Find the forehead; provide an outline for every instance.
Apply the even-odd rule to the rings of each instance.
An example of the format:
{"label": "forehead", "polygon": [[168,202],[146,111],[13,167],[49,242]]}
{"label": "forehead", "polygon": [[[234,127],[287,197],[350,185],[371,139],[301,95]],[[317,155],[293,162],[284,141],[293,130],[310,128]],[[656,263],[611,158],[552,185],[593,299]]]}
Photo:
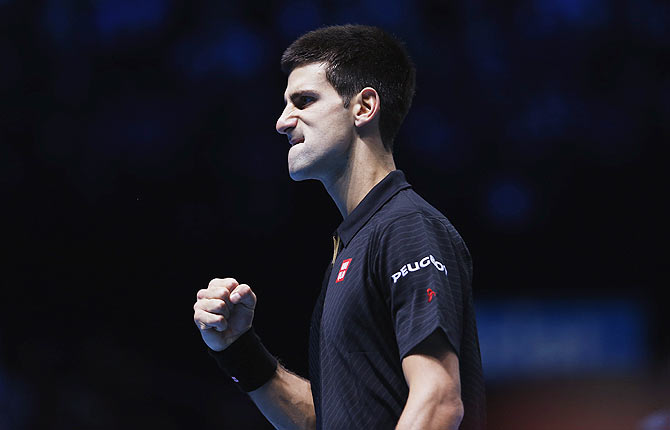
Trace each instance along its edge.
{"label": "forehead", "polygon": [[330,90],[335,91],[331,84],[327,81],[326,74],[326,66],[322,63],[315,63],[297,67],[291,71],[288,78],[286,91],[284,95],[285,100],[291,96],[291,94],[301,91],[309,90],[322,92]]}

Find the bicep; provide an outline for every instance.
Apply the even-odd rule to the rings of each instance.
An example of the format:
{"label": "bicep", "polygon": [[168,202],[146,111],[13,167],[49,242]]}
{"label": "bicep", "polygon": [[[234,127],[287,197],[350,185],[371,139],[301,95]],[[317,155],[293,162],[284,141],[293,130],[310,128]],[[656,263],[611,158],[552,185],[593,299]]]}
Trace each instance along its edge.
{"label": "bicep", "polygon": [[408,353],[402,361],[402,368],[405,378],[410,389],[410,394],[424,391],[426,395],[438,395],[449,401],[460,400],[460,384],[459,361],[458,357],[442,330],[437,329]]}
{"label": "bicep", "polygon": [[447,428],[452,429],[458,429],[464,415],[464,410],[460,394],[459,359],[441,329],[437,329],[409,352],[402,361],[403,372],[409,386],[409,396],[403,413],[398,423],[397,429],[412,429],[416,428],[427,429]]}

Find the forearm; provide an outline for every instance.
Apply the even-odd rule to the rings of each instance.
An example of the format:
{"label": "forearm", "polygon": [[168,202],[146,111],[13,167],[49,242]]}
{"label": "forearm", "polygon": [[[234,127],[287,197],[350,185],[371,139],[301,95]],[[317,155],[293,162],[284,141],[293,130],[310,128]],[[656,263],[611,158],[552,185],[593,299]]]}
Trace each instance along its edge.
{"label": "forearm", "polygon": [[258,408],[277,429],[308,429],[312,430],[316,428],[316,420],[310,382],[290,372],[279,365],[273,378],[259,388],[248,393]]}
{"label": "forearm", "polygon": [[463,416],[463,407],[460,398],[440,396],[438,392],[433,395],[426,393],[421,393],[413,395],[410,390],[410,395],[395,430],[428,430],[435,429],[443,430],[445,429],[454,430],[458,429]]}

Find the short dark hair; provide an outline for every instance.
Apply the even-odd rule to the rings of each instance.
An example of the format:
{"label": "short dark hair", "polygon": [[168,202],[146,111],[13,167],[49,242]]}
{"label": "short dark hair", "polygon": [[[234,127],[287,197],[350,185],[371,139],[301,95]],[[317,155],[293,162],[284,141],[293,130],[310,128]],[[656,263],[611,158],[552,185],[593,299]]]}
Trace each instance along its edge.
{"label": "short dark hair", "polygon": [[281,68],[287,74],[297,67],[315,63],[326,63],[326,79],[344,100],[344,106],[348,107],[353,96],[368,86],[376,90],[381,100],[379,128],[383,144],[387,150],[392,150],[394,140],[404,119],[410,108],[415,89],[415,67],[403,43],[376,26],[348,25],[323,27],[305,34],[293,42],[284,52],[281,59]]}

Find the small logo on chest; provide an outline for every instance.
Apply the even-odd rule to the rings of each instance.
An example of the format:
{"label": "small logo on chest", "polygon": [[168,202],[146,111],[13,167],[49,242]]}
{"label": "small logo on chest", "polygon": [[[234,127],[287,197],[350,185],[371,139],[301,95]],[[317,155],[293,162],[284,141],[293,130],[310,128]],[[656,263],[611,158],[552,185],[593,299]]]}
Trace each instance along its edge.
{"label": "small logo on chest", "polygon": [[335,283],[339,282],[343,280],[349,267],[352,260],[351,258],[350,258],[343,261],[339,271]]}

